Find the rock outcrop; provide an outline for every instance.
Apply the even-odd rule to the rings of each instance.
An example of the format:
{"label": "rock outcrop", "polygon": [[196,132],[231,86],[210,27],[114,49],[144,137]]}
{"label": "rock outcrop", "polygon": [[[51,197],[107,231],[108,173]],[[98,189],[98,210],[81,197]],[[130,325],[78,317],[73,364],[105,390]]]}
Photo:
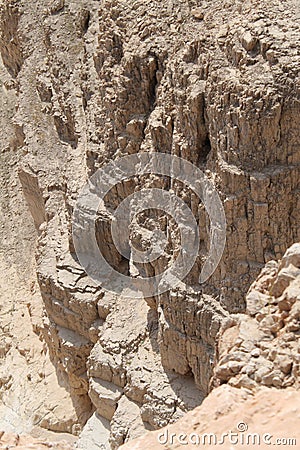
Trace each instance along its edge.
{"label": "rock outcrop", "polygon": [[[297,364],[293,356],[295,342],[282,337],[296,334],[297,310],[293,303],[293,283],[288,285],[288,280],[297,279],[297,265],[293,272],[270,261],[281,258],[292,243],[300,240],[299,168],[300,156],[299,140],[300,110],[299,47],[300,12],[297,0],[267,0],[238,2],[169,0],[157,3],[150,1],[42,0],[33,5],[30,1],[1,0],[0,18],[0,51],[5,70],[5,89],[14,96],[15,106],[12,116],[15,149],[19,149],[18,166],[20,182],[37,232],[36,270],[45,312],[44,322],[38,331],[47,343],[51,358],[71,394],[76,416],[70,416],[69,429],[77,434],[87,421],[78,445],[114,448],[148,430],[156,429],[179,419],[184,413],[200,404],[209,391],[216,353],[220,356],[213,383],[228,382],[234,386],[265,384],[279,387],[297,384]],[[190,206],[199,227],[200,239],[200,256],[188,277],[176,288],[149,300],[127,299],[106,292],[89,277],[78,263],[72,239],[72,214],[78,194],[87,179],[108,161],[139,152],[161,152],[179,156],[200,167],[217,189],[223,201],[227,222],[227,242],[221,262],[214,274],[202,287],[198,285],[198,276],[207,254],[210,233],[208,216],[199,200],[179,181],[160,177],[138,178],[118,185],[108,196],[97,221],[96,233],[100,246],[111,264],[121,272],[130,272],[129,264],[113,247],[109,228],[111,212],[126,196],[144,187],[157,187],[172,191]],[[176,227],[168,216],[151,212],[141,216],[131,231],[137,246],[145,246],[145,237],[155,222],[176,243]],[[245,294],[265,263],[276,279],[273,291],[260,287],[264,274],[248,295],[249,318],[246,312]],[[144,273],[149,276],[174,263],[176,249],[167,246],[162,260],[145,264]],[[89,444],[88,429],[97,429],[104,441]],[[275,340],[280,349],[289,349],[282,359],[267,346]],[[254,360],[257,366],[267,364],[268,372],[259,372],[260,379],[251,373]],[[263,312],[251,304],[251,295],[257,295],[263,303]],[[234,359],[243,346],[251,349],[243,361]],[[248,342],[248,328],[258,336]],[[226,347],[227,339],[234,348]]]}
{"label": "rock outcrop", "polygon": [[28,435],[15,435],[2,432],[0,434],[0,449],[12,449],[16,448],[19,450],[28,450],[33,449],[40,450],[52,448],[58,450],[70,450],[74,447],[67,442],[63,441],[57,442],[44,441],[40,439],[36,439]]}
{"label": "rock outcrop", "polygon": [[[56,437],[62,432],[66,432],[66,439],[72,442],[76,439],[69,433],[76,432],[78,418],[68,391],[68,383],[63,374],[58,374],[49,357],[49,352],[42,335],[42,318],[43,304],[37,280],[34,253],[36,246],[37,235],[24,198],[18,175],[18,163],[24,155],[21,128],[14,123],[13,118],[16,111],[16,93],[11,84],[11,77],[0,60],[0,230],[0,383],[0,432],[4,430],[10,433],[31,433],[40,426],[56,432]],[[49,438],[46,431],[40,435],[42,440]]]}
{"label": "rock outcrop", "polygon": [[[121,447],[130,450],[163,448],[168,449],[179,448],[183,445],[187,448],[194,448],[197,443],[207,449],[212,446],[230,448],[230,444],[242,448],[248,438],[248,446],[267,448],[271,445],[284,445],[290,448],[296,447],[299,439],[299,433],[295,426],[299,412],[299,355],[300,261],[300,244],[296,243],[290,247],[279,262],[269,261],[257,279],[251,286],[246,297],[247,307],[246,314],[232,314],[220,331],[217,339],[215,368],[211,383],[212,391],[201,405],[174,424],[157,431],[146,434],[140,438]],[[289,417],[295,417],[295,422],[291,421]]]}
{"label": "rock outcrop", "polygon": [[291,449],[297,447],[299,439],[299,430],[294,422],[286,418],[299,416],[299,393],[290,388],[285,391],[280,390],[263,388],[258,392],[250,396],[243,390],[224,385],[215,389],[204,401],[201,406],[188,413],[176,423],[157,431],[148,433],[140,438],[122,446],[121,450],[146,450],[179,449],[184,448],[191,450],[198,447],[203,448],[235,448],[240,450],[246,446],[253,449],[258,448],[267,449],[274,446],[284,446]]}
{"label": "rock outcrop", "polygon": [[295,390],[299,388],[299,342],[300,318],[299,314],[300,302],[300,244],[295,244],[289,248],[280,262],[270,261],[265,267],[258,278],[251,287],[246,297],[248,314],[236,314],[220,333],[217,348],[217,366],[214,373],[213,384],[216,385],[226,383],[236,387],[244,387],[251,390],[257,390],[261,385],[282,388],[293,386]]}

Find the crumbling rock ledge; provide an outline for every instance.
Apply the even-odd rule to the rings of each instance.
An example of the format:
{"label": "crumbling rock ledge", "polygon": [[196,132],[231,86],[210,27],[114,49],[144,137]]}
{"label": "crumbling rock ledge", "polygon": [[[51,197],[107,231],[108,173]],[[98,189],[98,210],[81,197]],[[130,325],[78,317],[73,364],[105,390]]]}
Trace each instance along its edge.
{"label": "crumbling rock ledge", "polygon": [[[251,286],[246,296],[247,306],[246,314],[235,314],[230,317],[220,330],[217,338],[216,359],[211,385],[213,389],[200,406],[188,413],[179,421],[160,430],[150,433],[121,447],[129,450],[148,449],[173,449],[182,447],[182,439],[186,448],[195,448],[195,433],[201,438],[205,433],[213,433],[217,436],[216,448],[223,433],[244,433],[245,440],[247,433],[259,433],[261,439],[259,447],[267,448],[274,443],[276,438],[295,439],[284,445],[295,446],[300,437],[299,430],[295,425],[299,416],[299,386],[300,374],[299,370],[300,292],[300,244],[296,243],[290,247],[279,262],[269,261],[257,279]],[[206,441],[198,441],[203,448],[208,448],[215,442],[209,443],[206,436]],[[272,441],[263,441],[263,434],[272,435]],[[224,448],[229,448],[233,442],[224,440]],[[237,441],[237,448],[243,448],[243,442]],[[254,448],[259,442],[250,441]]]}
{"label": "crumbling rock ledge", "polygon": [[[246,296],[247,307],[246,314],[233,314],[227,317],[217,335],[214,373],[211,382],[211,387],[215,388],[202,405],[184,419],[168,429],[173,432],[177,430],[184,432],[212,432],[216,429],[220,434],[225,431],[223,421],[230,427],[231,415],[238,421],[237,410],[246,415],[248,422],[250,417],[254,429],[258,422],[247,410],[258,404],[260,412],[253,410],[256,415],[266,415],[267,431],[279,433],[280,429],[274,421],[273,407],[276,401],[284,402],[283,409],[280,405],[280,415],[284,418],[290,406],[285,399],[294,397],[290,388],[299,389],[299,336],[300,274],[300,244],[295,244],[287,250],[280,262],[269,261],[257,279],[251,286]],[[133,321],[124,338],[123,324],[120,336],[114,333],[111,339],[105,340],[107,331],[102,334],[101,343],[95,345],[88,359],[88,373],[90,377],[90,397],[97,408],[99,414],[109,420],[118,446],[122,444],[126,430],[130,429],[129,440],[143,433],[145,422],[156,428],[173,421],[176,417],[171,417],[167,409],[175,407],[170,404],[172,388],[183,394],[185,389],[187,402],[191,406],[193,383],[170,373],[163,390],[156,392],[156,401],[151,388],[152,375],[158,380],[162,380],[162,370],[159,366],[159,359],[153,362],[150,352],[151,342],[144,338],[143,345],[139,344],[139,337],[143,332],[140,305],[134,311],[135,301],[126,303],[115,298],[117,307],[114,313],[125,321],[137,317],[137,322]],[[114,349],[122,347],[123,338],[125,347],[134,341],[138,343],[135,359],[124,369],[121,364],[123,354],[114,357]],[[148,434],[140,441],[130,443],[129,448],[152,448],[154,438]],[[214,402],[218,405],[216,420],[207,421],[207,411],[211,413]],[[220,401],[225,405],[222,427],[218,427],[218,416],[221,410]],[[106,325],[110,332],[114,322],[114,314],[110,313],[106,318]],[[280,437],[295,437],[295,429],[290,427],[290,434],[285,430]],[[285,395],[274,393],[274,388],[289,388]],[[204,414],[206,421],[198,430],[197,423],[202,423],[197,414]],[[153,410],[158,407],[157,416],[160,422],[153,420]],[[187,425],[191,417],[197,419],[195,426]],[[149,382],[139,367],[146,369],[149,375]],[[273,387],[270,394],[261,387]],[[237,403],[245,401],[245,405],[237,408]],[[105,301],[99,311],[105,311]],[[110,348],[109,352],[105,352],[105,344]],[[182,383],[183,391],[179,391],[179,383]],[[216,387],[227,383],[228,387]],[[139,409],[138,404],[144,405]],[[264,401],[268,402],[264,408]],[[106,438],[108,443],[108,432]]]}
{"label": "crumbling rock ledge", "polygon": [[235,387],[242,387],[255,391],[261,386],[283,388],[290,387],[299,388],[299,365],[300,361],[299,352],[300,312],[300,244],[296,243],[290,247],[279,262],[272,261],[268,262],[258,278],[252,285],[246,297],[247,305],[247,314],[239,314],[231,316],[231,318],[220,332],[217,347],[217,363],[212,381],[213,386],[225,383]]}
{"label": "crumbling rock ledge", "polygon": [[[229,2],[210,0],[200,5],[195,1],[176,0],[157,3],[150,1],[42,0],[38,2],[3,0],[1,4],[0,52],[9,77],[5,87],[14,91],[17,104],[14,115],[16,142],[24,154],[19,169],[20,179],[39,237],[37,247],[37,275],[46,313],[43,334],[58,372],[67,379],[77,416],[67,426],[78,433],[87,421],[87,427],[97,427],[113,450],[142,432],[166,425],[201,403],[210,390],[218,333],[232,320],[234,325],[225,332],[234,340],[234,352],[242,352],[238,345],[253,346],[251,361],[224,360],[222,331],[217,345],[220,361],[214,375],[214,384],[229,382],[234,385],[260,383],[245,366],[268,361],[268,373],[259,373],[265,385],[291,385],[297,372],[295,360],[283,361],[255,343],[244,342],[244,328],[253,329],[266,347],[276,332],[295,333],[297,313],[289,297],[280,299],[280,282],[272,294],[271,318],[251,312],[251,317],[238,316],[231,320],[231,314],[243,314],[246,308],[245,293],[266,262],[268,270],[278,270],[270,260],[280,259],[291,244],[300,240],[299,165],[300,98],[299,93],[299,4],[293,0]],[[148,301],[125,301],[105,292],[87,276],[77,262],[71,235],[71,216],[77,196],[88,177],[107,161],[141,151],[166,152],[186,159],[201,168],[213,182],[222,198],[227,220],[227,242],[221,263],[209,281],[200,289],[197,280],[208,249],[209,223],[202,204],[179,182],[150,177],[146,185],[171,189],[191,207],[199,226],[201,258],[180,287]],[[99,215],[96,232],[104,252],[120,271],[129,270],[128,265],[112,247],[109,232],[109,211],[134,190],[145,186],[145,181],[138,179],[117,186],[107,200],[106,210]],[[133,232],[138,242],[151,227],[151,221],[156,220],[170,237],[177,236],[172,222],[145,214]],[[163,262],[144,265],[148,276],[174,261],[172,250],[166,249]],[[284,304],[291,304],[291,309],[281,309]]]}
{"label": "crumbling rock ledge", "polygon": [[247,441],[249,448],[261,448],[266,450],[276,443],[276,439],[280,439],[280,443],[287,448],[295,448],[300,438],[299,429],[289,417],[299,417],[299,408],[300,393],[290,388],[284,391],[273,388],[269,389],[263,388],[253,395],[249,395],[244,389],[238,389],[228,385],[224,385],[215,389],[204,401],[201,406],[190,412],[177,422],[157,431],[147,433],[143,436],[122,446],[121,450],[164,450],[185,448],[189,450],[199,447],[204,448],[233,448],[242,449]]}

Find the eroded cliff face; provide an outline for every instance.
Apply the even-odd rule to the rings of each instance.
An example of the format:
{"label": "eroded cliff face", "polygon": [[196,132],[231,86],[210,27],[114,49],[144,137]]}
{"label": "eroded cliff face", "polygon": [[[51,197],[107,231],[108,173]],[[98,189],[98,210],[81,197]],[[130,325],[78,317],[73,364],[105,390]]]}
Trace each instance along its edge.
{"label": "eroded cliff face", "polygon": [[[49,352],[42,336],[42,313],[43,305],[37,280],[34,253],[36,245],[37,234],[26,204],[18,175],[18,164],[23,155],[22,129],[13,122],[17,101],[16,92],[12,87],[12,79],[1,61],[0,66],[0,233],[0,356],[1,363],[0,378],[0,446],[15,442],[19,442],[17,438],[6,442],[6,435],[2,438],[3,430],[12,433],[34,433],[40,425],[49,430],[70,432],[76,431],[77,415],[68,392],[68,384],[64,377],[58,377],[49,357]],[[68,433],[67,438],[72,442],[76,439]],[[43,436],[51,437],[51,432],[44,431]]]}
{"label": "eroded cliff face", "polygon": [[251,391],[256,391],[261,386],[284,388],[293,386],[295,390],[299,388],[299,307],[300,244],[295,244],[289,248],[280,262],[271,261],[267,263],[257,279],[250,288],[246,297],[247,307],[247,314],[236,314],[221,329],[217,340],[216,365],[212,382],[213,387],[225,383],[238,388],[243,387]]}
{"label": "eroded cliff face", "polygon": [[[19,179],[38,234],[37,253],[37,275],[46,313],[43,334],[58,372],[68,380],[77,417],[73,424],[88,422],[81,438],[83,447],[90,428],[98,431],[104,445],[115,448],[147,429],[158,428],[178,419],[184,412],[200,404],[210,388],[217,334],[231,314],[245,312],[245,293],[265,263],[274,258],[281,258],[288,246],[299,239],[299,131],[300,119],[299,88],[299,5],[294,1],[227,2],[167,1],[163,3],[148,1],[41,1],[37,3],[7,0],[1,2],[1,32],[0,49],[8,80],[5,87],[17,98],[14,116],[16,143],[22,149],[19,166]],[[180,182],[155,177],[148,180],[138,178],[117,186],[108,199],[107,210],[144,185],[171,189],[189,205],[199,225],[201,258],[180,287],[146,301],[123,298],[104,291],[86,275],[76,258],[71,233],[71,215],[80,189],[91,175],[108,161],[124,155],[151,151],[169,153],[186,159],[202,169],[218,189],[224,205],[227,222],[227,243],[221,262],[213,276],[200,288],[197,281],[209,244],[209,222],[203,206]],[[104,252],[119,271],[130,270],[112,245],[108,231],[109,213],[99,215],[96,232]],[[144,215],[133,231],[136,241],[141,244],[154,216]],[[145,264],[146,275],[156,273],[174,260],[172,251],[167,249],[164,262]],[[171,235],[176,235],[174,224],[165,220],[160,227]]]}
{"label": "eroded cliff face", "polygon": [[[213,390],[199,407],[188,413],[177,422],[158,431],[147,433],[140,438],[126,444],[122,449],[135,449],[154,448],[172,449],[184,447],[190,449],[195,448],[196,444],[206,448],[223,444],[225,448],[230,448],[232,443],[241,449],[247,441],[251,448],[261,447],[268,448],[272,445],[296,446],[299,439],[299,432],[295,425],[299,399],[299,379],[300,357],[299,353],[300,307],[300,244],[294,244],[287,251],[280,262],[269,261],[251,286],[246,297],[247,309],[245,314],[233,314],[221,328],[217,337],[214,373],[211,382]],[[252,432],[257,434],[259,441],[254,442],[251,437]],[[235,436],[230,440],[228,436],[230,429]],[[289,419],[290,415],[296,418],[293,424]]]}
{"label": "eroded cliff face", "polygon": [[247,445],[251,448],[260,448],[267,450],[272,445],[283,445],[289,448],[295,447],[299,439],[299,430],[286,418],[299,413],[299,393],[291,389],[283,390],[264,388],[250,396],[245,390],[233,388],[226,385],[214,390],[204,401],[201,406],[190,412],[177,422],[160,430],[147,433],[143,436],[122,446],[121,450],[142,450],[146,449],[161,450],[171,450],[184,448],[191,450],[198,446],[205,449],[222,447],[229,448],[233,446],[240,449]]}

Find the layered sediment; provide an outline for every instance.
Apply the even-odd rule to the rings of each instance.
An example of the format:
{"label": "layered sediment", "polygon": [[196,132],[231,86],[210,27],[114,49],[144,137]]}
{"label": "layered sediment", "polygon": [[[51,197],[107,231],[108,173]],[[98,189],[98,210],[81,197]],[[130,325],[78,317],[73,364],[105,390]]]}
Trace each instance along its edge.
{"label": "layered sediment", "polygon": [[[151,1],[117,1],[69,0],[31,2],[6,0],[1,2],[0,49],[3,65],[3,88],[14,99],[11,117],[14,148],[18,149],[17,160],[19,181],[36,230],[37,244],[33,239],[31,255],[36,252],[36,271],[45,314],[39,333],[47,344],[52,362],[69,391],[76,412],[62,431],[80,432],[86,423],[78,444],[97,448],[98,443],[89,441],[94,429],[101,436],[102,444],[113,449],[143,433],[169,424],[200,404],[213,385],[226,383],[255,390],[258,384],[279,387],[298,386],[294,343],[282,360],[280,353],[284,346],[275,333],[294,333],[297,343],[297,307],[292,306],[290,294],[283,300],[279,280],[274,291],[264,291],[262,274],[248,295],[249,288],[264,266],[275,278],[297,276],[281,274],[287,269],[272,261],[281,259],[289,246],[299,240],[299,136],[300,114],[299,44],[300,12],[296,1],[203,2],[176,0],[157,4]],[[209,221],[204,207],[191,191],[175,179],[150,176],[121,183],[110,193],[97,221],[96,232],[101,248],[111,264],[123,274],[133,270],[112,245],[109,229],[111,212],[124,198],[143,187],[158,187],[173,192],[190,206],[199,227],[200,256],[187,278],[176,288],[150,299],[126,299],[105,291],[87,275],[77,260],[72,239],[72,213],[79,193],[89,177],[107,162],[137,152],[162,152],[184,158],[202,170],[217,189],[223,203],[227,222],[227,241],[221,262],[212,277],[201,287],[197,280],[209,248]],[[166,216],[148,213],[132,226],[132,235],[137,245],[143,246],[154,222],[176,243],[176,225]],[[166,248],[163,260],[146,264],[143,269],[150,276],[173,264],[176,252],[171,247]],[[254,297],[262,300],[263,310],[250,304]],[[266,341],[276,348],[279,356],[274,356]],[[248,329],[257,336],[248,342]],[[48,429],[51,419],[41,424]],[[237,359],[240,351],[248,355]]]}

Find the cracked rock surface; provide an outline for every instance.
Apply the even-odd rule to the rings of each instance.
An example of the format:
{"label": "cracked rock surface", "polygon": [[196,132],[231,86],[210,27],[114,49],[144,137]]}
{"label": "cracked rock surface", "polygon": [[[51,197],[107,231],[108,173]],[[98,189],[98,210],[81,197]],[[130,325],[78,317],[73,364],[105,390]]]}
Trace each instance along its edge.
{"label": "cracked rock surface", "polygon": [[299,388],[299,363],[300,299],[300,244],[296,243],[289,248],[279,263],[272,261],[268,262],[257,279],[252,285],[246,297],[247,305],[247,314],[240,314],[233,316],[220,332],[217,348],[217,364],[212,382],[215,385],[226,383],[236,387],[243,387],[254,391],[263,386],[282,388],[289,387]]}
{"label": "cracked rock surface", "polygon": [[205,399],[201,406],[188,413],[176,423],[154,432],[149,432],[140,438],[121,446],[122,450],[141,450],[148,449],[159,450],[180,449],[184,448],[191,450],[198,447],[207,449],[212,448],[235,448],[242,449],[247,441],[248,448],[261,448],[265,450],[276,445],[281,445],[291,449],[296,447],[299,437],[299,428],[295,427],[295,422],[287,419],[289,417],[299,417],[299,401],[300,393],[290,388],[284,391],[273,388],[271,389],[263,388],[257,393],[250,395],[243,389],[238,389],[225,385],[217,388]]}
{"label": "cracked rock surface", "polygon": [[[18,178],[11,190],[21,189],[33,221],[23,212],[24,224],[18,225],[28,239],[26,253],[17,271],[25,274],[25,285],[35,270],[37,275],[36,302],[39,318],[44,307],[44,320],[35,326],[37,344],[47,343],[47,364],[54,363],[67,408],[52,404],[41,414],[41,405],[34,405],[42,427],[79,434],[78,448],[115,448],[143,433],[169,424],[200,404],[213,386],[225,383],[255,392],[258,385],[280,387],[298,387],[297,343],[298,318],[296,294],[299,266],[295,248],[284,253],[292,243],[299,241],[300,83],[299,72],[300,6],[296,0],[226,1],[168,0],[164,2],[102,0],[41,0],[37,2],[21,0],[1,0],[0,5],[0,39],[3,124],[1,131],[1,162],[5,173],[8,158],[12,158]],[[216,187],[224,205],[227,223],[227,242],[221,262],[212,277],[201,288],[197,281],[209,247],[209,220],[204,208],[195,195],[177,180],[150,175],[119,183],[108,195],[96,220],[96,236],[101,250],[113,267],[122,273],[153,276],[172,264],[176,256],[177,230],[169,215],[147,211],[132,225],[131,238],[137,249],[146,247],[154,227],[165,233],[170,238],[161,258],[143,265],[132,265],[120,255],[112,244],[110,221],[113,211],[124,198],[143,187],[156,187],[172,191],[189,205],[200,229],[200,255],[190,273],[177,288],[153,298],[129,300],[105,291],[87,275],[76,259],[72,237],[72,213],[79,192],[90,176],[107,162],[136,152],[163,152],[182,157],[199,167]],[[14,211],[13,223],[18,222],[16,208],[1,194],[2,209]],[[3,248],[8,252],[5,235],[9,227],[4,221]],[[10,347],[10,340],[4,336],[4,354]],[[12,379],[4,375],[2,384],[9,387]],[[19,352],[24,359],[30,351],[24,346]],[[93,429],[101,436],[101,443],[94,440]],[[31,266],[30,277],[23,269]],[[247,290],[261,271],[258,281]],[[5,278],[13,267],[4,270]]]}

